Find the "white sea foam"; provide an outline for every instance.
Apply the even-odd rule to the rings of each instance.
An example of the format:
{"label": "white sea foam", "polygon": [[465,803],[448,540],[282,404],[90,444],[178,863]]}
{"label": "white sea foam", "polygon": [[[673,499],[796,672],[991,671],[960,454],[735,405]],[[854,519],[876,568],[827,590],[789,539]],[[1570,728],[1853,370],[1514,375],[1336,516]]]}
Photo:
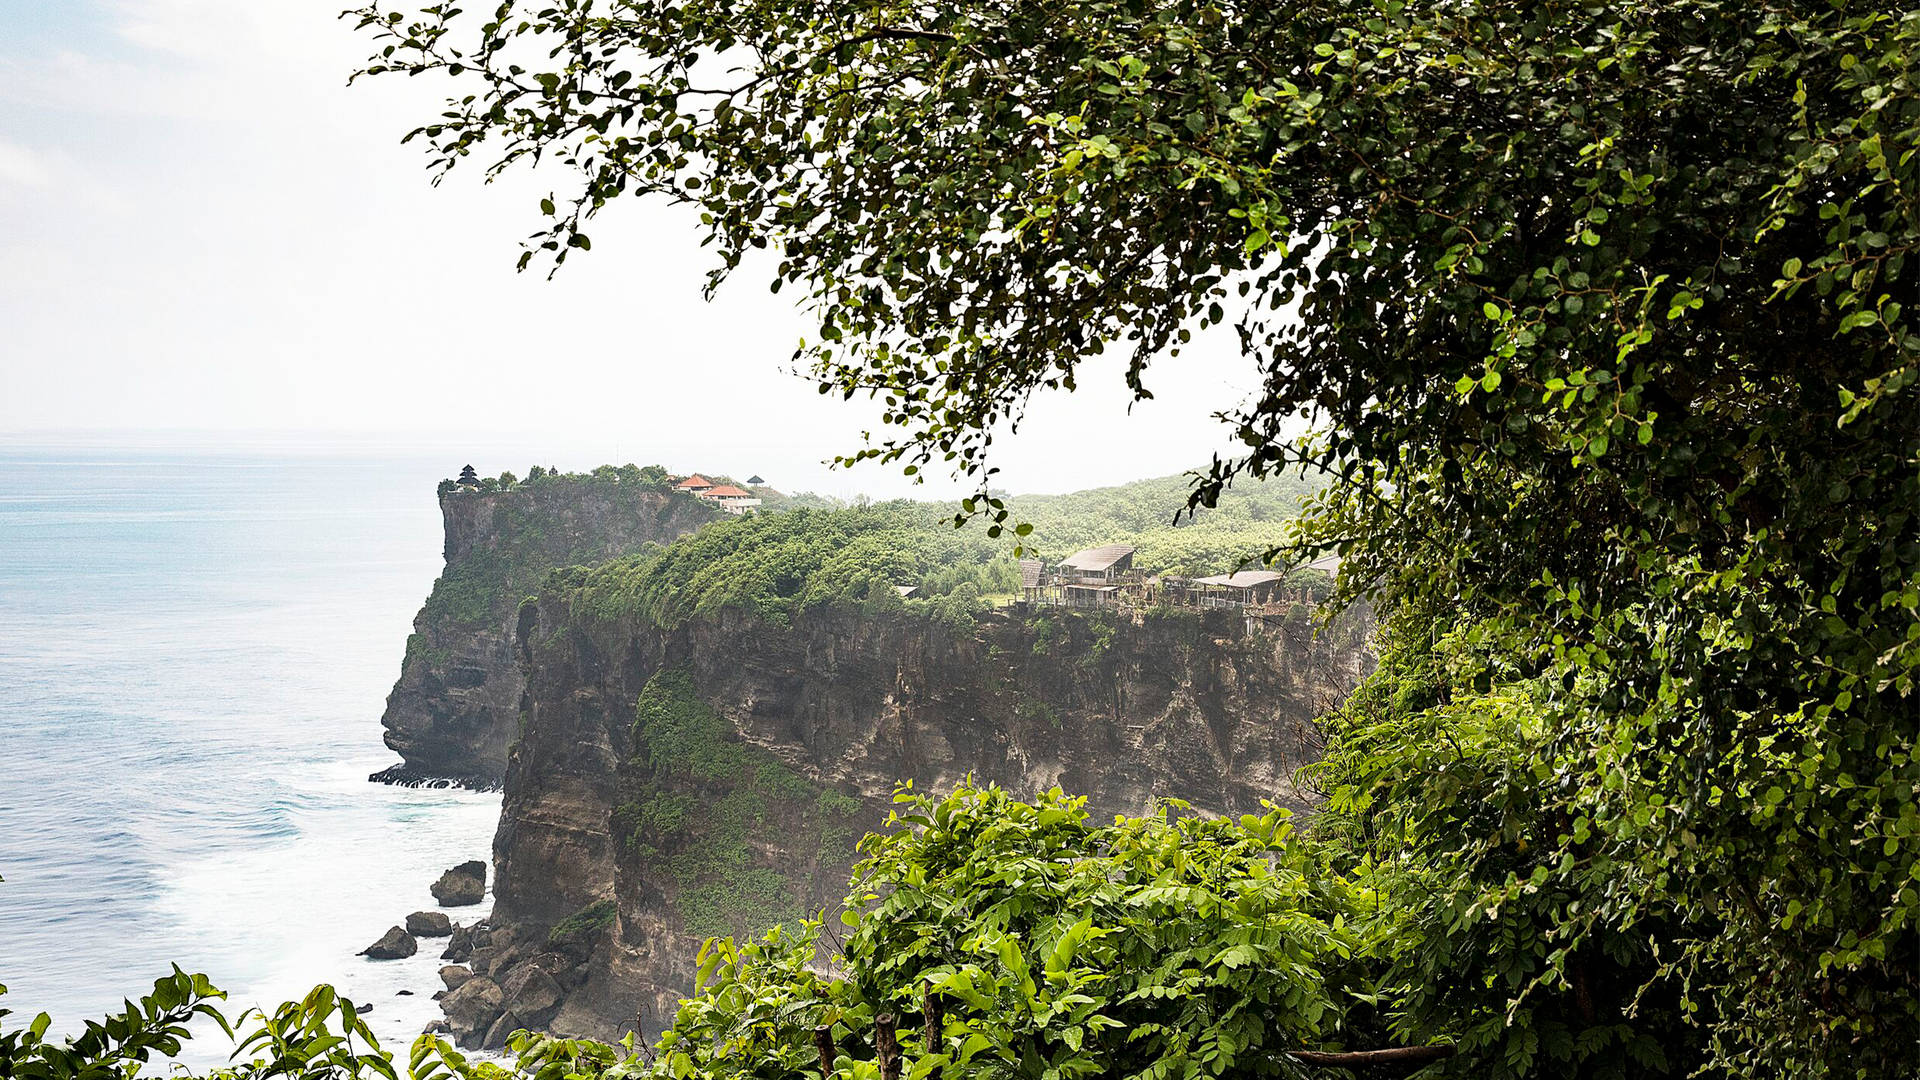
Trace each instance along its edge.
{"label": "white sea foam", "polygon": [[[143,992],[172,962],[206,974],[231,993],[231,1006],[271,1005],[325,980],[375,1007],[369,1022],[396,1051],[433,1016],[440,943],[427,939],[413,959],[379,964],[354,955],[409,912],[434,906],[426,887],[447,865],[488,854],[499,795],[372,785],[365,776],[395,760],[381,745],[378,718],[415,612],[439,567],[440,535],[433,490],[447,462],[141,456],[0,450],[0,877],[0,980],[16,1013],[52,1012],[61,1031]],[[224,1057],[225,1049],[207,1044],[191,1058]],[[484,906],[451,913],[463,922],[484,913]]]}

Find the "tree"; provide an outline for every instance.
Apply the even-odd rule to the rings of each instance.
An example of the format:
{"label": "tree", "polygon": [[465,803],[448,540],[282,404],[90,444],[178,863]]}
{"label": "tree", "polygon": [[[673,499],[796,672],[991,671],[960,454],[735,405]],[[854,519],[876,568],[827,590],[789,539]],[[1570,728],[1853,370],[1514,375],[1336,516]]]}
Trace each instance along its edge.
{"label": "tree", "polygon": [[702,956],[702,989],[684,1004],[660,1044],[656,1074],[719,1077],[810,1075],[819,1063],[816,1030],[848,1061],[851,1076],[867,1075],[868,1039],[879,1017],[893,1014],[916,1075],[936,1064],[955,1076],[1302,1075],[1294,1054],[1380,1036],[1375,1013],[1357,1002],[1371,959],[1364,931],[1349,922],[1361,898],[1348,882],[1316,873],[1311,846],[1297,839],[1285,809],[1233,822],[1190,816],[1177,801],[1143,817],[1092,823],[1082,801],[1052,790],[1026,804],[995,788],[963,788],[942,798],[902,790],[888,832],[868,838],[843,922],[855,928],[835,954],[833,976],[818,975],[813,928],[775,932],[754,943],[711,942]]}
{"label": "tree", "polygon": [[[1565,818],[1541,887],[1602,866],[1610,883],[1593,905],[1555,915],[1559,935],[1659,924],[1671,935],[1643,986],[1682,984],[1719,1069],[1776,1074],[1891,1068],[1920,1027],[1920,823],[1914,682],[1920,651],[1920,350],[1910,258],[1920,247],[1920,7],[1890,2],[1312,0],[1282,6],[1199,0],[1074,0],[1044,5],[695,0],[668,5],[508,2],[485,13],[360,11],[379,48],[366,73],[442,71],[457,80],[447,112],[417,129],[437,170],[479,155],[493,170],[541,157],[575,168],[578,188],[541,206],[551,221],[520,263],[591,248],[583,226],[623,193],[694,205],[719,256],[713,284],[762,247],[778,256],[776,286],[799,286],[820,331],[800,348],[824,392],[877,397],[889,432],[847,456],[958,469],[982,485],[961,512],[1013,524],[988,487],[992,434],[1037,392],[1074,388],[1080,363],[1112,346],[1126,348],[1134,392],[1197,330],[1229,321],[1265,377],[1262,395],[1231,418],[1244,455],[1216,462],[1191,499],[1210,506],[1233,478],[1309,466],[1339,479],[1297,537],[1346,556],[1346,583],[1470,633],[1488,660],[1444,705],[1493,688],[1500,669],[1545,684],[1534,760],[1563,770]],[[1569,986],[1563,954],[1533,984]]]}

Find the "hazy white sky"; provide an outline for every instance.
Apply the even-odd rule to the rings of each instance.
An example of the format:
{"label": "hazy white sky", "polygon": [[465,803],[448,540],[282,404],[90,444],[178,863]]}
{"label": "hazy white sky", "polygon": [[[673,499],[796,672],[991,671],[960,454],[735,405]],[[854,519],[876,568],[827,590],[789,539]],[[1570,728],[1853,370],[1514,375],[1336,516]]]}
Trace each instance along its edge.
{"label": "hazy white sky", "polygon": [[[852,447],[875,415],[869,406],[830,402],[784,368],[803,325],[788,300],[769,295],[764,277],[741,276],[710,305],[698,293],[709,259],[684,215],[635,201],[610,208],[592,230],[596,245],[555,278],[513,272],[519,238],[539,226],[535,202],[564,179],[524,175],[488,188],[473,171],[430,189],[419,150],[397,140],[438,102],[437,86],[383,79],[347,90],[344,77],[366,50],[336,14],[343,0],[0,0],[0,431],[21,442],[76,431],[95,441],[152,440],[151,432],[191,432],[202,445],[282,439],[429,450],[494,471],[544,461],[574,468],[609,459],[762,475],[788,490],[915,494],[893,469],[875,466],[831,474],[820,461]],[[1159,397],[1128,414],[1118,366],[1083,382],[1079,394],[1039,404],[1019,438],[996,447],[1009,489],[1064,490],[1176,471],[1203,462],[1225,437],[1211,412],[1237,403],[1254,378],[1224,337],[1157,369],[1149,384]]]}

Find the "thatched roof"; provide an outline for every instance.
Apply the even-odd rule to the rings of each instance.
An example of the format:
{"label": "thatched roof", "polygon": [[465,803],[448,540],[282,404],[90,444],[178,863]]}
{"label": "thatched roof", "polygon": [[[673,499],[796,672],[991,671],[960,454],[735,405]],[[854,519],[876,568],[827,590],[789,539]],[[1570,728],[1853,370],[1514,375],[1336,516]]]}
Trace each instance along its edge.
{"label": "thatched roof", "polygon": [[1077,552],[1060,563],[1061,567],[1090,572],[1103,571],[1134,554],[1136,549],[1133,545],[1119,544],[1111,544]]}

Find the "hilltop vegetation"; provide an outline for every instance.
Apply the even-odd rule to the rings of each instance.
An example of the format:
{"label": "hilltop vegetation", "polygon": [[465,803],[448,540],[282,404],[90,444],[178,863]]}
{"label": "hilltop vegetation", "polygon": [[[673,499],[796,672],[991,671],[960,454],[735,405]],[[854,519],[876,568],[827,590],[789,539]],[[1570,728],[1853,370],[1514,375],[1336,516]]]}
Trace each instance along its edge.
{"label": "hilltop vegetation", "polygon": [[[534,465],[523,480],[510,471],[479,479],[475,487],[479,496],[510,496],[496,499],[486,548],[468,552],[465,558],[449,562],[429,596],[420,618],[428,622],[465,627],[479,626],[498,619],[553,567],[604,557],[608,534],[638,530],[633,521],[595,523],[601,527],[588,530],[565,520],[566,513],[594,501],[633,520],[651,513],[628,496],[641,494],[670,495],[674,483],[664,467],[627,465],[604,465],[586,473],[565,473]],[[461,498],[457,481],[443,480],[437,489],[441,498]],[[409,649],[422,648],[417,634]]]}
{"label": "hilltop vegetation", "polygon": [[[563,485],[608,487],[623,485],[638,489],[665,492],[673,489],[672,476],[660,465],[640,466],[630,463],[623,466],[601,465],[588,472],[563,472],[555,468],[532,466],[523,480],[510,471],[504,470],[496,476],[478,477],[473,485],[480,494],[491,494],[533,487]],[[439,484],[438,491],[442,497],[459,489],[461,483],[453,479],[445,479]]]}
{"label": "hilltop vegetation", "polygon": [[677,542],[595,568],[574,568],[556,575],[555,581],[572,589],[575,612],[602,618],[640,617],[664,628],[734,609],[779,623],[810,608],[828,605],[860,605],[869,611],[901,605],[895,584],[914,584],[937,570],[985,581],[996,577],[994,551],[949,528],[942,537],[932,510],[905,502],[835,510],[803,509],[716,522]]}
{"label": "hilltop vegetation", "polygon": [[[557,580],[572,592],[576,611],[602,618],[638,615],[664,627],[731,609],[780,623],[815,607],[839,607],[874,612],[910,606],[959,623],[978,612],[984,598],[1015,593],[1020,581],[1011,538],[992,538],[978,524],[956,529],[945,506],[900,501],[834,509],[798,509],[716,522],[681,540],[591,569],[572,568]],[[1176,526],[1172,517],[1182,505],[1185,480],[1176,476],[1057,496],[1020,497],[1012,501],[1037,522],[1028,544],[1051,559],[1085,546],[1118,542],[1139,544],[1136,565],[1147,572],[1224,573],[1276,543],[1310,488],[1305,482],[1255,484]],[[896,586],[917,587],[923,598],[903,601]]]}
{"label": "hilltop vegetation", "polygon": [[1180,474],[1060,495],[1016,496],[1007,500],[1014,518],[1034,526],[1025,545],[1049,560],[1061,558],[1081,548],[1122,541],[1136,545],[1135,565],[1145,572],[1199,575],[1229,572],[1283,542],[1286,523],[1301,514],[1303,502],[1323,486],[1317,480],[1289,472],[1223,489],[1216,506],[1185,513],[1192,476]]}

